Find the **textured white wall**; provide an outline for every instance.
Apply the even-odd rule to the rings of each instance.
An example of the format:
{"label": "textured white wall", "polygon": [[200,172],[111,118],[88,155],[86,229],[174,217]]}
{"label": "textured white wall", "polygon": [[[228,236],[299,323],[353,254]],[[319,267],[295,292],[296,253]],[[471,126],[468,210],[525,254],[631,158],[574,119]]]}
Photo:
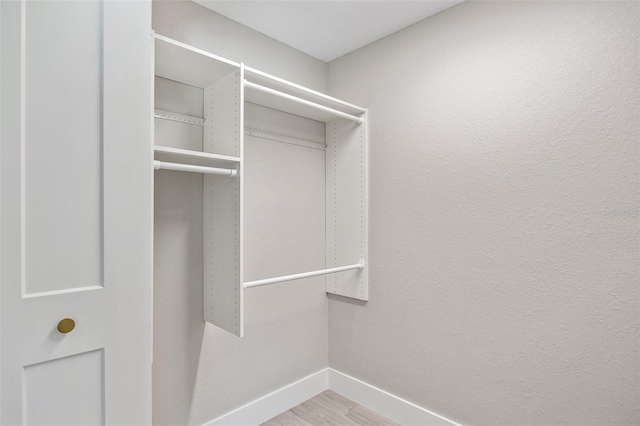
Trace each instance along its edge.
{"label": "textured white wall", "polygon": [[640,130],[638,44],[639,2],[467,2],[330,63],[330,93],[369,108],[371,159],[371,243],[370,302],[366,305],[331,296],[329,310],[330,366],[466,424],[601,424],[639,424],[638,281],[638,147]]}
{"label": "textured white wall", "polygon": [[[245,338],[240,339],[202,321],[202,178],[199,174],[159,171],[155,175],[154,313],[153,423],[174,425],[201,424],[328,365],[327,306],[323,278],[317,278],[252,289],[245,293]],[[324,151],[247,137],[245,151],[245,279],[250,280],[322,268],[324,263]],[[157,32],[320,90],[326,90],[327,65],[191,2],[153,2],[154,28]],[[248,127],[319,142],[324,142],[324,125],[248,104],[246,122]],[[202,90],[161,79],[156,79],[156,108],[202,117]],[[185,124],[156,120],[155,135],[157,144],[202,150],[202,129]]]}

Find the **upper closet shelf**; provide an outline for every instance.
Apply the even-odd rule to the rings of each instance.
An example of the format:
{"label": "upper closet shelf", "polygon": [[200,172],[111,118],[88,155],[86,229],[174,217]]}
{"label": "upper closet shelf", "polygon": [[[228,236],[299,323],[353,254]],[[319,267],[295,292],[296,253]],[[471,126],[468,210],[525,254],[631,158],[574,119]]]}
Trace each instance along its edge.
{"label": "upper closet shelf", "polygon": [[359,107],[274,76],[268,74],[250,67],[244,67],[245,83],[245,100],[260,105],[323,122],[328,122],[343,118],[358,122],[363,120],[360,116],[367,111],[363,108]]}
{"label": "upper closet shelf", "polygon": [[234,71],[240,68],[240,64],[231,61],[169,38],[155,34],[155,75],[161,77],[201,88],[209,87],[217,81]]}
{"label": "upper closet shelf", "polygon": [[323,122],[330,122],[340,118],[351,120],[360,124],[363,122],[363,118],[330,107],[310,101],[264,86],[253,83],[245,80],[244,84],[246,101],[281,111]]}
{"label": "upper closet shelf", "polygon": [[244,100],[253,103],[325,123],[341,119],[345,119],[362,124],[365,109],[249,67],[240,64],[155,33],[155,75],[200,88],[207,88],[236,70],[244,69]]}

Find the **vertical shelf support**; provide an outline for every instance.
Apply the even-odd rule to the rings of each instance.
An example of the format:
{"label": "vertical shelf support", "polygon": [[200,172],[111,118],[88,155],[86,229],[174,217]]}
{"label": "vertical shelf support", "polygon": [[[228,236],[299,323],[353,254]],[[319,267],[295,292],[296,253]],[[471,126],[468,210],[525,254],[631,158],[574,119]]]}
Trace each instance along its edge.
{"label": "vertical shelf support", "polygon": [[365,267],[360,270],[328,275],[325,281],[326,292],[333,294],[368,301],[368,170],[367,121],[365,112],[362,125],[346,120],[338,120],[327,123],[326,132],[327,147],[326,156],[326,267],[337,267],[358,258],[363,259]]}
{"label": "vertical shelf support", "polygon": [[204,258],[203,302],[205,320],[239,337],[243,337],[243,246],[243,149],[244,125],[243,121],[244,93],[242,85],[243,79],[243,66],[204,89],[204,112],[205,120],[203,136],[203,151],[236,157],[240,159],[235,180],[212,176],[204,176],[203,200]]}

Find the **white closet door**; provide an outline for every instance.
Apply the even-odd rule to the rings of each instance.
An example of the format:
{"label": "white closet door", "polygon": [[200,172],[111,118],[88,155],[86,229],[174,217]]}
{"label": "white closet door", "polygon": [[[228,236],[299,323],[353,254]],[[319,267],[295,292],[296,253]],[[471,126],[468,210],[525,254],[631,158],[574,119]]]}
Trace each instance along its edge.
{"label": "white closet door", "polygon": [[[0,6],[0,136],[0,250],[0,424],[78,425],[151,423],[152,249],[151,86],[151,2],[73,1],[1,1]],[[65,334],[58,331],[58,322],[66,317],[76,321],[74,330]]]}

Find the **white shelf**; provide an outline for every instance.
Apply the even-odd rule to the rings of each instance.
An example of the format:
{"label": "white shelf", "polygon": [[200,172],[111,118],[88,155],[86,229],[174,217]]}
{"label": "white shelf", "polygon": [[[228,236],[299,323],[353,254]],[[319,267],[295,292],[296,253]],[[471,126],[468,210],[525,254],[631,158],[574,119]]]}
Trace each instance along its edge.
{"label": "white shelf", "polygon": [[[367,111],[366,109],[343,101],[324,94],[255,69],[250,67],[245,66],[245,79],[253,83],[270,88],[289,95],[299,98],[355,116],[359,116]],[[265,103],[275,103],[275,100],[264,100],[252,91],[252,93],[245,93],[245,101],[271,107]],[[335,116],[329,116],[315,112],[308,113],[315,114],[319,117],[318,121],[323,121],[325,122],[334,120]],[[295,110],[300,106],[292,105],[286,107]],[[303,114],[296,114],[296,112],[286,111],[297,115],[308,116]],[[271,108],[278,109],[276,106]]]}
{"label": "white shelf", "polygon": [[235,70],[239,69],[240,65],[226,59],[169,38],[155,34],[155,75],[164,78],[201,88],[206,88]]}
{"label": "white shelf", "polygon": [[[244,67],[245,79],[249,82],[284,94],[286,96],[277,96],[250,86],[245,87],[245,101],[322,122],[330,122],[344,117],[342,114],[358,117],[367,111],[363,108],[359,107],[249,67]],[[164,78],[201,88],[207,88],[236,70],[240,69],[241,65],[237,63],[161,35],[155,34],[155,75]],[[319,109],[311,104],[320,105]],[[302,99],[302,103],[293,98]],[[330,110],[338,111],[337,115]]]}
{"label": "white shelf", "polygon": [[244,86],[245,100],[253,103],[314,120],[327,123],[340,119],[346,119],[356,122],[361,122],[361,118],[357,115],[352,114],[301,98],[291,94],[247,81]]}
{"label": "white shelf", "polygon": [[156,145],[154,148],[154,159],[159,161],[209,167],[224,167],[228,168],[241,161],[239,157],[235,157],[215,154],[189,150],[160,146]]}

